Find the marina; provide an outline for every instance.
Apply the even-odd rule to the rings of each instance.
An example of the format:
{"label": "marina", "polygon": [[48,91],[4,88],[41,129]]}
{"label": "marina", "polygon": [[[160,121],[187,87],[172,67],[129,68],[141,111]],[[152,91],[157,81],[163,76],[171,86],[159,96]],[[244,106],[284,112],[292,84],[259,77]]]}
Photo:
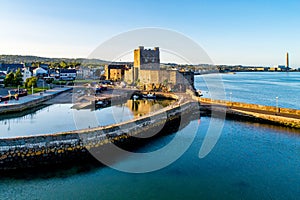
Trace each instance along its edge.
{"label": "marina", "polygon": [[[206,199],[254,199],[258,198],[265,199],[292,199],[300,195],[298,187],[300,178],[298,171],[300,140],[299,131],[292,129],[269,125],[264,125],[257,123],[242,122],[226,120],[220,140],[210,154],[202,160],[197,156],[210,122],[212,119],[208,117],[202,117],[194,142],[181,158],[169,166],[156,172],[141,174],[131,174],[117,171],[109,167],[97,166],[84,166],[61,170],[34,172],[19,175],[14,178],[8,178],[2,177],[0,181],[0,198],[8,197],[18,199],[27,199],[33,197],[39,199],[58,199],[69,198],[76,199],[80,198],[89,199],[100,198],[109,199],[114,198],[131,199],[136,195],[136,191],[143,193],[143,198],[148,199],[155,197]],[[173,134],[158,138],[140,149],[140,151],[149,152],[163,146],[172,139]],[[197,119],[179,132],[181,141],[191,137],[191,132],[198,123]],[[119,162],[126,163],[126,159]]]}

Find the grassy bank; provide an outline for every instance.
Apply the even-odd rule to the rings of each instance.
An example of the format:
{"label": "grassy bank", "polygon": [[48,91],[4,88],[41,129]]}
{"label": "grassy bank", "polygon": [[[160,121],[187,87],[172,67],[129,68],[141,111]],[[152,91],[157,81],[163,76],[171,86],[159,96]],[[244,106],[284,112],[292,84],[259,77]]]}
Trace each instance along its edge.
{"label": "grassy bank", "polygon": [[99,80],[89,79],[81,79],[83,80],[79,79],[74,80],[74,83],[88,83],[99,82]]}
{"label": "grassy bank", "polygon": [[[37,93],[42,92],[46,90],[44,87],[44,89],[42,88],[33,88],[33,93]],[[28,90],[27,88],[28,95],[32,94],[32,90],[30,87]]]}

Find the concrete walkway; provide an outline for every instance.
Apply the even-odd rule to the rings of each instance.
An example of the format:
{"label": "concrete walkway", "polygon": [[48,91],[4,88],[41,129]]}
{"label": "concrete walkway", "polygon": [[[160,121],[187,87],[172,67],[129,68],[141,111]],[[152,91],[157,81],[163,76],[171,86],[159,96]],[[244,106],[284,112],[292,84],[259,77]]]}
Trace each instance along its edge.
{"label": "concrete walkway", "polygon": [[[213,105],[214,107],[214,109],[220,109],[227,110],[227,112],[243,112],[263,114],[267,115],[271,115],[283,117],[296,119],[300,119],[300,116],[295,114],[284,113],[280,112],[276,112],[263,110],[251,108],[245,108],[234,106],[229,106],[214,104],[215,103],[210,104],[205,102],[204,103],[200,101],[202,107],[209,107]],[[278,108],[278,110],[282,109],[283,108]]]}
{"label": "concrete walkway", "polygon": [[225,112],[227,116],[228,114],[234,116],[241,119],[245,117],[262,120],[268,121],[277,124],[289,127],[296,128],[300,129],[300,116],[296,114],[292,114],[279,112],[275,112],[269,111],[250,108],[245,108],[233,106],[220,105],[212,103],[213,104],[205,103],[207,102],[204,103],[200,101],[201,105],[201,110],[207,110],[211,111],[213,110],[217,112]]}
{"label": "concrete walkway", "polygon": [[18,105],[30,102],[31,101],[37,100],[42,98],[45,97],[61,93],[65,91],[67,91],[71,89],[72,88],[65,87],[63,88],[55,88],[44,91],[46,92],[41,92],[33,94],[34,95],[29,95],[22,97],[19,98],[19,100],[12,100],[0,102],[0,107],[6,106],[17,105]]}
{"label": "concrete walkway", "polygon": [[56,88],[49,90],[45,91],[47,92],[37,93],[35,94],[22,97],[18,100],[5,101],[5,102],[0,103],[0,114],[6,114],[10,113],[23,111],[29,109],[36,107],[42,104],[46,101],[51,99],[60,94],[69,90],[73,89],[69,87],[65,87],[63,88]]}

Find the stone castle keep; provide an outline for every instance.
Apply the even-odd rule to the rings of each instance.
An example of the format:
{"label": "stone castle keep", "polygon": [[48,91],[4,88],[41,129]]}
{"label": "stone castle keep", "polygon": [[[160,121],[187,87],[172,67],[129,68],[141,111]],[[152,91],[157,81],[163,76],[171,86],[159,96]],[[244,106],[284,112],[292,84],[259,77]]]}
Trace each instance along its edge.
{"label": "stone castle keep", "polygon": [[149,85],[163,85],[167,86],[172,89],[176,88],[184,91],[187,86],[191,86],[193,89],[194,81],[194,74],[191,72],[180,72],[176,70],[160,70],[160,54],[159,47],[154,47],[154,49],[146,49],[142,46],[138,47],[140,48],[134,50],[134,63],[132,68],[127,65],[109,65],[105,66],[106,79],[121,81],[123,81],[129,84],[143,85],[145,90],[151,89]]}

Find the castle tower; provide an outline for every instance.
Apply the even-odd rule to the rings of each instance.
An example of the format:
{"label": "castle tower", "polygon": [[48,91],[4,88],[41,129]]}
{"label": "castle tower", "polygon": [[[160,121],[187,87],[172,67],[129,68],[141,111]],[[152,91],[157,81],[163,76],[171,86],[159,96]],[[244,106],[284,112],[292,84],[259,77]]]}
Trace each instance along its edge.
{"label": "castle tower", "polygon": [[154,49],[145,49],[144,46],[140,46],[139,48],[134,50],[134,69],[133,67],[134,73],[134,79],[135,81],[139,79],[139,71],[142,70],[159,70],[160,68],[160,56],[159,47],[154,47]]}
{"label": "castle tower", "polygon": [[159,70],[160,68],[160,56],[159,47],[155,47],[154,49],[144,49],[144,47],[142,46],[138,47],[140,48],[134,50],[134,67],[137,67],[141,70]]}

